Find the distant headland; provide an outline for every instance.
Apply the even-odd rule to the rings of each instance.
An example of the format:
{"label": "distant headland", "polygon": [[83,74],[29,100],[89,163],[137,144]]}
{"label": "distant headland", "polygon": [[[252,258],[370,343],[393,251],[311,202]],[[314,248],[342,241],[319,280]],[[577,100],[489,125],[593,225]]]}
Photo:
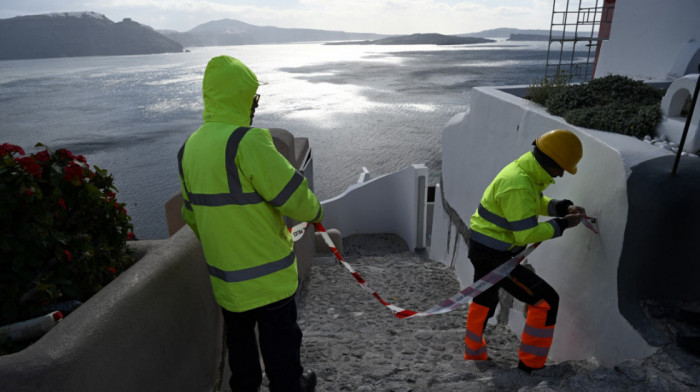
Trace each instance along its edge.
{"label": "distant headland", "polygon": [[58,13],[28,16],[21,16],[8,19],[0,19],[0,60],[88,56],[150,54],[184,51],[182,45],[166,37],[149,27],[127,19],[117,23],[111,21],[103,15],[91,12]]}
{"label": "distant headland", "polygon": [[428,34],[416,34],[383,38],[375,40],[356,41],[346,42],[330,42],[325,45],[421,45],[425,44],[442,45],[453,45],[474,44],[496,42],[495,40],[485,38],[445,35],[434,33]]}

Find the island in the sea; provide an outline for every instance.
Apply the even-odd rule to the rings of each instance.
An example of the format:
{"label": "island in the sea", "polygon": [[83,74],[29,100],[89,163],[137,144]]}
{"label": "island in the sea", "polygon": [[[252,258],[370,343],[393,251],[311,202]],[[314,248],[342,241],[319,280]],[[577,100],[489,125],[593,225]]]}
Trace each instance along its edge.
{"label": "island in the sea", "polygon": [[474,44],[496,42],[495,40],[477,37],[469,37],[445,35],[434,33],[428,33],[426,34],[416,34],[383,38],[375,40],[354,41],[332,42],[325,43],[328,45],[431,45],[455,45]]}

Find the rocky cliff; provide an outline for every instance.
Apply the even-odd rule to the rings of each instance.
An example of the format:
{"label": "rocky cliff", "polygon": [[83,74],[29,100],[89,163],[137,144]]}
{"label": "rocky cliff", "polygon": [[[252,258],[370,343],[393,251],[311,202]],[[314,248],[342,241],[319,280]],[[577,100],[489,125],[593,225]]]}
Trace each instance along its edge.
{"label": "rocky cliff", "polygon": [[41,15],[23,16],[0,20],[0,60],[87,56],[124,55],[182,52],[183,48],[180,44],[166,37],[149,27],[128,19],[115,23],[103,15],[89,12],[80,13],[57,13]]}

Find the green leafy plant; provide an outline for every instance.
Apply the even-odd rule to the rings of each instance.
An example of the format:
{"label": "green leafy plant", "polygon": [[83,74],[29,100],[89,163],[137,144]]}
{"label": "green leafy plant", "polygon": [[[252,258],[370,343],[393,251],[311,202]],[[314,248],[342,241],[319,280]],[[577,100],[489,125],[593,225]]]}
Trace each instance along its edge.
{"label": "green leafy plant", "polygon": [[609,75],[580,84],[560,85],[549,89],[543,104],[549,113],[563,117],[568,122],[573,125],[623,134],[640,138],[655,134],[656,127],[661,118],[660,102],[663,97],[664,90],[647,85],[641,81],[637,81],[625,76],[617,75]]}
{"label": "green leafy plant", "polygon": [[70,300],[85,301],[134,263],[126,248],[126,241],[134,237],[132,225],[124,204],[117,201],[112,175],[98,167],[91,168],[84,156],[76,155],[65,149],[53,150],[41,144],[36,144],[44,150],[27,156],[21,147],[6,143],[0,147],[0,326],[45,314],[50,305]]}
{"label": "green leafy plant", "polygon": [[563,69],[562,71],[552,77],[545,76],[543,79],[536,79],[527,89],[525,98],[544,106],[547,100],[552,93],[571,84],[572,76],[567,74]]}

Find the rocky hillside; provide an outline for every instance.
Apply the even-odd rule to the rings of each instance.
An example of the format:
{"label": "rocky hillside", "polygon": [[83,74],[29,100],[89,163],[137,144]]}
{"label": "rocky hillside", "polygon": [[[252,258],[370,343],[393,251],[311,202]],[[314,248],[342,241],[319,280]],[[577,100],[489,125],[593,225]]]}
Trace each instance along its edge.
{"label": "rocky hillside", "polygon": [[87,56],[124,55],[182,52],[183,46],[150,28],[128,19],[115,23],[103,15],[89,12],[80,13],[59,13],[16,17],[8,19],[0,19],[0,60]]}

